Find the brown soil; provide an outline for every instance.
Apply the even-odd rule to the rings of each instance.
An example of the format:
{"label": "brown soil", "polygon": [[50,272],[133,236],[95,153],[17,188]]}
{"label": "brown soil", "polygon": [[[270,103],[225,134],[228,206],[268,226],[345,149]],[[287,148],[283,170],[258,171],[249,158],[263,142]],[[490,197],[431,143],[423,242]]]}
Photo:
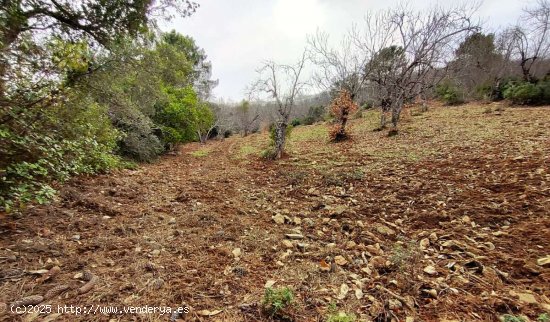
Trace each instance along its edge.
{"label": "brown soil", "polygon": [[[397,137],[387,137],[387,132],[373,132],[378,118],[373,111],[352,122],[352,142],[328,143],[327,124],[294,128],[286,159],[273,162],[263,161],[256,155],[267,142],[267,134],[185,146],[175,155],[166,156],[153,164],[100,176],[76,178],[60,188],[58,200],[47,206],[31,206],[19,216],[5,216],[0,226],[0,299],[8,308],[1,321],[109,321],[169,321],[169,315],[18,315],[9,313],[9,304],[28,295],[42,295],[55,286],[67,284],[69,289],[41,304],[91,306],[189,306],[191,312],[178,318],[185,321],[267,321],[271,319],[261,308],[265,282],[275,281],[273,288],[290,287],[296,298],[283,314],[293,321],[325,321],[333,311],[352,313],[361,321],[404,321],[408,317],[418,321],[495,321],[505,313],[536,320],[539,315],[550,310],[550,266],[538,266],[536,260],[550,254],[550,108],[508,108],[501,112],[483,113],[487,106],[465,106],[453,108],[436,107],[425,113],[407,112]],[[88,270],[98,281],[86,294],[77,292],[90,277],[74,275]],[[294,241],[289,252],[282,243],[287,233],[300,233],[304,239]],[[59,265],[60,273],[48,279],[43,270]],[[287,222],[277,225],[271,216],[281,214]],[[435,270],[430,274],[423,270],[429,265]],[[350,291],[342,295],[343,283]],[[233,252],[237,247],[242,253],[236,257]],[[339,256],[347,263],[338,266]],[[524,302],[526,294],[535,301]]]}

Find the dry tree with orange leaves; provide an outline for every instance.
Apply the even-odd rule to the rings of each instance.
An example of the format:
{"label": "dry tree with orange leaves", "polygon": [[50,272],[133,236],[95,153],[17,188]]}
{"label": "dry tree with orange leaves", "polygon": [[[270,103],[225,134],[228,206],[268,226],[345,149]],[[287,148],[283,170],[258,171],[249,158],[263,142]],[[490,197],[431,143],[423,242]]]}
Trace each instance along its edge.
{"label": "dry tree with orange leaves", "polygon": [[358,106],[352,99],[349,91],[345,90],[341,90],[336,98],[332,102],[330,108],[331,113],[335,118],[336,124],[332,128],[329,133],[331,141],[336,142],[347,140],[349,136],[345,129],[350,115],[354,113],[358,110]]}

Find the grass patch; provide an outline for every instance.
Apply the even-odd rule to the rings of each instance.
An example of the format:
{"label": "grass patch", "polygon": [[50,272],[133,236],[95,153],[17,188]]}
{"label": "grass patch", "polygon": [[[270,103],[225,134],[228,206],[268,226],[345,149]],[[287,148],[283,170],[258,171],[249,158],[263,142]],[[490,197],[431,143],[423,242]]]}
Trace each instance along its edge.
{"label": "grass patch", "polygon": [[201,148],[199,149],[189,153],[191,155],[195,157],[205,157],[209,155],[211,151],[211,149],[207,148]]}
{"label": "grass patch", "polygon": [[308,141],[324,140],[328,140],[328,128],[324,123],[319,125],[303,126],[295,129],[292,134],[290,138],[289,143],[293,144],[292,143]]}

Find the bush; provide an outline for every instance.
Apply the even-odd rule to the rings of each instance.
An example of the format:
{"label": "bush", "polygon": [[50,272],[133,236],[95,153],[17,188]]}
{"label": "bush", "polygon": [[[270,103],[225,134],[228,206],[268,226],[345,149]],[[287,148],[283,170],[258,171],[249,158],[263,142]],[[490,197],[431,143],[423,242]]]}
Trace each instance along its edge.
{"label": "bush", "polygon": [[[271,124],[269,128],[269,144],[267,148],[263,150],[260,154],[261,157],[265,159],[273,159],[275,158],[277,153],[276,148],[276,129],[275,124]],[[291,135],[293,128],[293,126],[289,125],[286,127],[285,134],[285,141],[286,143],[289,139]]]}
{"label": "bush", "polygon": [[464,103],[463,94],[457,87],[449,82],[445,82],[438,85],[435,91],[437,97],[441,100],[447,105],[458,105]]}
{"label": "bush", "polygon": [[541,104],[543,101],[543,91],[542,87],[532,83],[524,82],[515,82],[508,85],[503,94],[505,98],[509,100],[514,104],[524,105],[537,104]]}
{"label": "bush", "polygon": [[301,120],[296,118],[297,119],[293,119],[290,124],[291,124],[291,126],[295,127],[301,125]]}
{"label": "bush", "polygon": [[[154,122],[161,127],[163,135],[162,139],[165,145],[173,146],[179,143],[189,142],[197,139],[197,134],[199,114],[199,107],[197,95],[192,87],[178,88],[168,87],[163,90],[167,96],[165,100],[160,102],[155,105],[155,114],[153,118]],[[211,116],[207,113],[203,113],[206,115]]]}
{"label": "bush", "polygon": [[294,295],[291,289],[286,287],[276,289],[270,288],[266,288],[264,295],[263,304],[262,302],[264,311],[271,317],[284,317],[285,313],[284,312],[292,303],[294,299]]}
{"label": "bush", "polygon": [[8,211],[22,207],[29,202],[45,203],[56,194],[51,182],[64,182],[71,176],[79,174],[103,172],[119,166],[120,159],[112,154],[120,133],[113,128],[106,112],[106,108],[74,93],[68,93],[66,103],[60,103],[44,108],[37,106],[33,108],[26,107],[22,108],[12,107],[6,114],[15,113],[18,117],[0,125],[0,210]]}
{"label": "bush", "polygon": [[495,90],[491,84],[484,84],[477,86],[475,89],[476,97],[474,98],[479,99],[480,99],[492,101],[495,100],[495,94],[496,96]]}

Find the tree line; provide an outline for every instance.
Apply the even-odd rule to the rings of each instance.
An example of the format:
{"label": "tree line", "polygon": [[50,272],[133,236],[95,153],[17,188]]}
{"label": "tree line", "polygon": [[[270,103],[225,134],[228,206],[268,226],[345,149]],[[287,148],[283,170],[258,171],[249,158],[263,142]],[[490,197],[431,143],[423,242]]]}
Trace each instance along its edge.
{"label": "tree line", "polygon": [[[262,94],[276,106],[276,119],[273,123],[275,151],[271,154],[274,159],[283,155],[285,138],[282,134],[291,122],[291,116],[300,96],[314,88],[331,97],[330,112],[338,124],[331,132],[333,140],[338,141],[346,137],[345,128],[350,112],[360,107],[380,106],[380,129],[384,129],[389,124],[386,116],[390,115],[390,135],[396,134],[403,106],[416,102],[426,111],[428,99],[438,98],[450,105],[474,99],[495,100],[507,99],[516,104],[550,104],[550,63],[549,56],[550,0],[538,0],[523,10],[517,24],[496,32],[484,32],[480,22],[474,18],[479,7],[478,3],[467,3],[453,6],[435,6],[423,11],[417,11],[403,5],[383,11],[366,13],[364,23],[355,25],[335,44],[330,42],[328,33],[320,31],[308,37],[307,46],[300,60],[294,66],[267,61],[258,69],[258,78],[249,89],[253,92]],[[308,78],[302,71],[306,63],[311,64],[315,72]]]}
{"label": "tree line", "polygon": [[159,20],[173,18],[172,14],[187,17],[199,7],[195,2],[176,0],[86,1],[50,0],[2,0],[0,27],[0,208],[7,210],[17,209],[30,201],[45,202],[56,193],[51,182],[61,182],[74,175],[100,172],[121,167],[133,167],[133,161],[150,161],[160,154],[170,150],[178,143],[204,139],[214,123],[215,116],[208,100],[216,81],[211,80],[211,65],[205,53],[192,38],[175,32],[161,33],[156,26]]}

